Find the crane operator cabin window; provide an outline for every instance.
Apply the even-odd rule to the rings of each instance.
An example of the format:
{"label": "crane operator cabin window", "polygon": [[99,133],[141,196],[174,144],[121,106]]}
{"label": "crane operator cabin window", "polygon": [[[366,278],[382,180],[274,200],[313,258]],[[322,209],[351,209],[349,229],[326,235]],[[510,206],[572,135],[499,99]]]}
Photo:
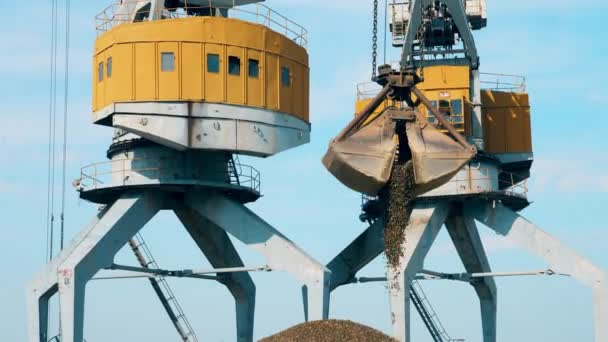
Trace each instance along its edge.
{"label": "crane operator cabin window", "polygon": [[99,82],[103,81],[104,75],[104,66],[103,62],[102,62],[98,64],[98,82]]}
{"label": "crane operator cabin window", "polygon": [[289,87],[291,84],[290,75],[290,71],[289,67],[285,66],[283,66],[281,70],[281,82],[284,87]]}
{"label": "crane operator cabin window", "polygon": [[112,75],[112,57],[110,57],[107,59],[107,63],[106,70],[107,78],[110,78]]}
{"label": "crane operator cabin window", "polygon": [[220,69],[220,59],[218,54],[208,54],[207,57],[207,71],[211,73],[219,73]]}
{"label": "crane operator cabin window", "polygon": [[163,52],[161,55],[161,70],[164,72],[173,72],[175,68],[175,62],[174,53],[172,52]]}
{"label": "crane operator cabin window", "polygon": [[249,59],[248,64],[248,71],[249,77],[254,78],[259,78],[259,61],[255,59]]}
{"label": "crane operator cabin window", "polygon": [[241,65],[240,58],[235,56],[229,56],[229,73],[230,75],[239,76],[240,74],[240,69]]}

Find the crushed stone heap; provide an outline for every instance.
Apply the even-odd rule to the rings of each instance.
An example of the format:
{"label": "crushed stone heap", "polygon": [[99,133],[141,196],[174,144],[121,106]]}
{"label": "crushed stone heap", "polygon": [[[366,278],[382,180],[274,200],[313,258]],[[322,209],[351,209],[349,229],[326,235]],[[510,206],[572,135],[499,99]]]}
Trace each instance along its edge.
{"label": "crushed stone heap", "polygon": [[335,320],[328,320],[324,321],[317,321],[301,324],[288,329],[275,335],[260,340],[260,342],[396,342],[394,339],[372,328],[349,321]]}

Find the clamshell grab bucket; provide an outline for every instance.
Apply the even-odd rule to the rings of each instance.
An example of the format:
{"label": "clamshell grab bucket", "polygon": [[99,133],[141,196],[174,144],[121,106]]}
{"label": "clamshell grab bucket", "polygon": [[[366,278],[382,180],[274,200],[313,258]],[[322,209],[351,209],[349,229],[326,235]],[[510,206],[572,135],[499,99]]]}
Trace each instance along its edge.
{"label": "clamshell grab bucket", "polygon": [[[370,123],[360,128],[354,133],[347,137],[337,138],[330,143],[328,150],[322,161],[327,170],[331,173],[342,183],[353,190],[375,197],[389,181],[397,153],[398,145],[398,140],[395,133],[396,123],[394,117],[386,111]],[[415,119],[406,122],[406,131],[408,146],[411,153],[415,173],[416,187],[414,191],[418,195],[429,191],[446,183],[475,155],[475,151],[457,142],[427,122],[418,111],[414,111]]]}
{"label": "clamshell grab bucket", "polygon": [[416,122],[407,123],[407,131],[408,144],[411,151],[416,183],[415,194],[418,195],[428,192],[446,183],[456,175],[477,153],[455,141],[449,136],[440,131],[425,120],[422,121],[419,114]]}
{"label": "clamshell grab bucket", "polygon": [[398,144],[395,137],[395,123],[383,114],[371,123],[365,126],[349,137],[343,140],[336,140],[332,141],[322,161],[327,170],[341,182],[352,190],[374,196],[384,187],[390,178]]}

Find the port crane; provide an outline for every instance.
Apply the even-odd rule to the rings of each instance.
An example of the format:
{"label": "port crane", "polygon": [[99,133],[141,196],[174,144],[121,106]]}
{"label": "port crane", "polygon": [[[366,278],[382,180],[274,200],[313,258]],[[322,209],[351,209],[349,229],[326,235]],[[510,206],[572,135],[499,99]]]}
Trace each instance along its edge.
{"label": "port crane", "polygon": [[[467,277],[479,298],[484,342],[497,342],[497,290],[494,278],[505,273],[493,273],[475,222],[480,222],[516,245],[544,259],[549,265],[551,271],[531,273],[542,275],[567,274],[593,290],[595,341],[608,341],[608,328],[604,323],[608,318],[608,274],[526,219],[518,212],[529,206],[526,183],[533,161],[529,100],[524,83],[485,82],[480,71],[480,58],[472,33],[487,26],[486,0],[412,0],[391,2],[390,8],[392,45],[401,49],[401,58],[397,66],[381,65],[376,69],[376,51],[374,51],[372,81],[381,88],[373,94],[359,97],[356,102],[357,114],[330,143],[322,162],[328,171],[344,185],[364,195],[362,220],[371,225],[326,266],[332,271],[330,290],[361,281],[356,273],[385,251],[384,224],[386,203],[381,193],[390,181],[395,162],[412,161],[415,178],[414,195],[410,217],[399,245],[399,265],[387,265],[387,277],[371,278],[377,281],[396,281],[388,286],[393,334],[399,342],[411,342],[410,321],[410,303],[416,307],[435,342],[450,340],[440,333],[439,324],[425,320],[429,310],[421,307],[415,281],[424,273],[424,260],[440,230],[445,226],[466,269]],[[374,1],[374,36],[377,32],[377,1]],[[442,280],[454,278],[439,272],[430,272]],[[506,75],[491,75],[500,79]]]}

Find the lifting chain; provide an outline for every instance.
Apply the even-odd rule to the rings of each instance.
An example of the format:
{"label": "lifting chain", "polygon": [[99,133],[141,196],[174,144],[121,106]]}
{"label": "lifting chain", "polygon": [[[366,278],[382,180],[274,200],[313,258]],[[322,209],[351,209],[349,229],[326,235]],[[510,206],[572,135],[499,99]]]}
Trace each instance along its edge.
{"label": "lifting chain", "polygon": [[377,72],[377,59],[378,37],[378,0],[374,0],[373,24],[373,35],[372,42],[373,40],[372,51],[372,80],[376,78]]}

